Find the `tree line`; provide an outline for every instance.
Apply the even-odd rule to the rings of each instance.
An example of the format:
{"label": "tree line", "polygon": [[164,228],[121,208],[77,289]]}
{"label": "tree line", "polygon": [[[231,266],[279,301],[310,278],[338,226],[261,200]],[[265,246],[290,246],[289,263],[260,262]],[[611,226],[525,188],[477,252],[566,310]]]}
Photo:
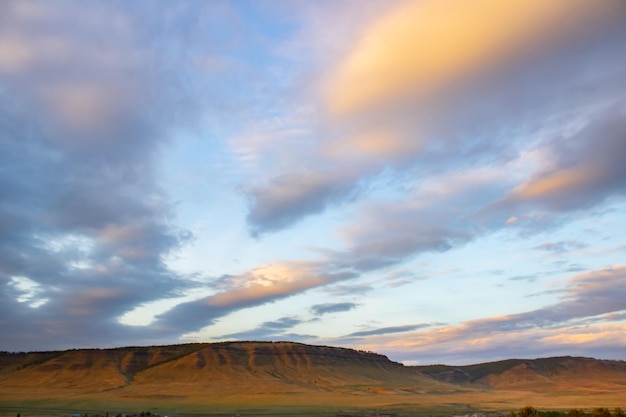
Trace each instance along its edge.
{"label": "tree line", "polygon": [[610,409],[602,407],[595,408],[588,412],[582,409],[575,408],[567,411],[540,411],[531,406],[526,406],[517,411],[511,411],[507,417],[626,417],[626,413],[619,407],[615,408],[611,411]]}

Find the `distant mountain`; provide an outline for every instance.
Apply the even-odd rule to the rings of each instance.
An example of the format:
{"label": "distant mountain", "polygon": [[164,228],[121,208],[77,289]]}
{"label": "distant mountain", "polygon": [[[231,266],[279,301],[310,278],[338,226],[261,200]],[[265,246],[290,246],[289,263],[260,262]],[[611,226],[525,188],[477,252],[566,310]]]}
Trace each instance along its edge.
{"label": "distant mountain", "polygon": [[469,387],[477,387],[495,389],[510,389],[536,391],[561,390],[593,391],[623,389],[626,385],[626,362],[622,361],[600,360],[590,358],[565,356],[539,359],[514,359],[464,366],[431,365],[427,366],[416,366],[412,368],[439,381]]}

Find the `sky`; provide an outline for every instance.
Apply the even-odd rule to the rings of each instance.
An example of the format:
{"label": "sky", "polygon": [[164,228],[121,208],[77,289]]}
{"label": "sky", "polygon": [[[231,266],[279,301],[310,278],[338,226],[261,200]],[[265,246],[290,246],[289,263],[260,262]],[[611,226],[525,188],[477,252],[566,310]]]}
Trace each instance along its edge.
{"label": "sky", "polygon": [[123,1],[3,0],[0,9],[0,351],[28,351],[240,340],[289,341],[372,350],[404,364],[467,364],[507,359],[567,355],[626,360],[626,3],[622,0],[359,0]]}

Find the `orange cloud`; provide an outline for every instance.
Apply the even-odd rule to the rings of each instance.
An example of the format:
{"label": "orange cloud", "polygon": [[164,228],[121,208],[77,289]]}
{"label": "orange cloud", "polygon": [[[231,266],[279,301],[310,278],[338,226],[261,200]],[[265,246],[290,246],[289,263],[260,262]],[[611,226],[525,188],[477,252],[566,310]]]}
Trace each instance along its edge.
{"label": "orange cloud", "polygon": [[482,352],[514,351],[520,346],[533,346],[540,352],[550,349],[577,349],[581,351],[591,347],[614,346],[626,346],[626,327],[623,314],[612,314],[616,311],[623,312],[623,293],[626,266],[615,265],[610,267],[574,275],[568,279],[561,302],[528,312],[471,320],[452,325],[424,329],[403,333],[402,339],[393,334],[384,334],[369,336],[364,340],[359,340],[358,346],[365,346],[370,350],[392,352],[408,352],[412,355],[455,356],[464,356]]}
{"label": "orange cloud", "polygon": [[592,183],[597,180],[598,173],[587,169],[580,168],[578,169],[568,169],[560,171],[532,180],[521,185],[514,191],[514,195],[525,200],[530,199],[539,198],[564,192],[568,192],[574,190],[582,185],[586,185]]}
{"label": "orange cloud", "polygon": [[340,160],[344,160],[360,158],[393,157],[401,155],[409,152],[413,152],[421,146],[420,141],[409,140],[399,135],[394,135],[388,132],[382,131],[371,132],[358,134],[343,140],[333,141],[323,150],[326,155],[333,159]]}
{"label": "orange cloud", "polygon": [[616,344],[626,345],[626,324],[612,324],[603,326],[596,326],[592,328],[573,328],[569,329],[565,332],[562,330],[557,334],[548,335],[541,339],[544,344],[551,345],[567,345],[590,344],[596,343],[600,341],[605,342],[609,340]]}
{"label": "orange cloud", "polygon": [[342,114],[360,110],[408,94],[424,98],[480,73],[492,67],[517,58],[563,33],[569,33],[574,28],[581,28],[582,18],[588,27],[592,18],[610,11],[614,3],[591,0],[472,0],[423,0],[409,2],[378,21],[366,30],[360,41],[328,81],[328,104],[332,112]]}
{"label": "orange cloud", "polygon": [[206,298],[206,304],[213,307],[223,307],[240,304],[246,304],[254,300],[268,299],[285,296],[322,285],[331,278],[320,274],[313,265],[302,262],[285,262],[258,268],[236,278],[234,282],[238,287]]}
{"label": "orange cloud", "polygon": [[602,269],[583,273],[575,275],[569,278],[568,282],[570,287],[569,291],[574,295],[585,292],[596,292],[611,291],[622,286],[626,281],[626,266],[622,265],[614,265]]}

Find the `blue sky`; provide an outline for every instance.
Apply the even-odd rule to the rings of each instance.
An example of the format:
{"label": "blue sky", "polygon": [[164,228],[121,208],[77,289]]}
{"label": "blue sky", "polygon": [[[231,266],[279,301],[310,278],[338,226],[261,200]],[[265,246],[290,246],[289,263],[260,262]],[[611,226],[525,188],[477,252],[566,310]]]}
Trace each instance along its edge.
{"label": "blue sky", "polygon": [[210,1],[97,2],[20,0],[3,2],[0,9],[0,326],[2,350],[18,351],[232,340],[286,340],[372,350],[408,364],[465,364],[509,358],[579,355],[626,360],[626,7],[621,0],[527,0],[315,1]]}

